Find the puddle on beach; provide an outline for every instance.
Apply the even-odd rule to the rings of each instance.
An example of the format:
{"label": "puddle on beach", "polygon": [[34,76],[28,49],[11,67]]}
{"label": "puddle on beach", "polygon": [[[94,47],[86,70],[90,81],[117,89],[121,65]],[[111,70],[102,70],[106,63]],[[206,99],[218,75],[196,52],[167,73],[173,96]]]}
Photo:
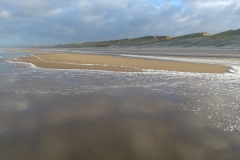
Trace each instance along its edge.
{"label": "puddle on beach", "polygon": [[143,159],[182,159],[186,160],[195,159],[239,159],[240,143],[240,137],[239,132],[226,132],[206,126],[203,120],[196,117],[189,113],[177,110],[173,104],[181,100],[175,97],[172,101],[172,96],[157,96],[143,90],[137,89],[123,89],[125,90],[98,92],[85,94],[74,97],[67,97],[63,95],[18,94],[10,93],[1,93],[0,96],[0,145],[0,159],[10,160],[21,159],[28,160],[56,159],[60,160],[75,159],[119,160],[128,159],[138,160]]}
{"label": "puddle on beach", "polygon": [[[28,160],[56,159],[60,160],[75,159],[120,160],[124,159],[135,160],[182,159],[187,160],[197,159],[201,160],[214,159],[240,159],[240,96],[239,73],[213,74],[202,74],[167,72],[125,73],[120,73],[100,71],[53,70],[32,68],[24,68],[4,61],[4,59],[15,58],[24,55],[15,53],[0,53],[0,159],[7,160],[23,159]],[[239,62],[234,62],[234,65],[240,66]]]}

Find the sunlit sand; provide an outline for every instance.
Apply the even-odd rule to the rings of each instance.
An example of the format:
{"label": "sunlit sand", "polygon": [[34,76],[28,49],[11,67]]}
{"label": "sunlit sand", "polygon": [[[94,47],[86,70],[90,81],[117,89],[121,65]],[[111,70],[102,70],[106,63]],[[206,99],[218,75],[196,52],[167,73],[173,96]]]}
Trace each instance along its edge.
{"label": "sunlit sand", "polygon": [[32,50],[30,51],[37,54],[19,58],[11,61],[15,61],[30,63],[38,67],[44,68],[63,69],[77,69],[100,70],[112,71],[129,72],[140,72],[146,70],[161,70],[172,71],[185,72],[208,73],[225,73],[230,69],[226,66],[220,65],[206,64],[186,62],[169,61],[161,60],[155,60],[140,58],[125,57],[108,55],[84,54],[76,54],[64,52],[50,52],[46,53],[43,51],[36,51]]}

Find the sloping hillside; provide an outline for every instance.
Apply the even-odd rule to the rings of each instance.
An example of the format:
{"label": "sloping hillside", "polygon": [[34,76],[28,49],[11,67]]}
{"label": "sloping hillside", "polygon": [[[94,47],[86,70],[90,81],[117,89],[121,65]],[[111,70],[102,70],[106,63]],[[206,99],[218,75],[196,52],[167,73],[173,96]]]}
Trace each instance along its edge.
{"label": "sloping hillside", "polygon": [[169,36],[144,36],[146,37],[142,37],[131,39],[128,38],[119,40],[114,40],[98,42],[90,42],[82,43],[64,44],[60,44],[53,47],[69,48],[84,47],[101,47],[118,46],[127,46],[142,45],[151,44],[166,41],[172,38]]}
{"label": "sloping hillside", "polygon": [[154,47],[217,47],[240,48],[240,29],[236,30],[232,30],[224,32],[219,33],[214,35],[211,35],[205,32],[203,33],[201,33],[186,35],[173,38],[166,42],[160,43],[155,44]]}
{"label": "sloping hillside", "polygon": [[232,48],[236,47],[240,47],[240,29],[236,30],[231,30],[212,35],[206,32],[196,33],[185,35],[175,37],[167,36],[148,36],[130,39],[128,38],[119,40],[115,40],[96,42],[77,43],[67,44],[61,44],[53,46],[48,46],[51,48],[78,48],[99,47],[152,47],[195,47],[193,46],[200,47],[222,47],[224,46]]}

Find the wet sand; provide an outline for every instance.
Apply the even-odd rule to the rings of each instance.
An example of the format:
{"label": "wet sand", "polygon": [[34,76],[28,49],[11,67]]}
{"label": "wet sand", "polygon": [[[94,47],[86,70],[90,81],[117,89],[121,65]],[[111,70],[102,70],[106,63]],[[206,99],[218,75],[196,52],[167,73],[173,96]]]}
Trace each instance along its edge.
{"label": "wet sand", "polygon": [[[18,159],[31,160],[55,159],[62,160],[77,160],[81,159],[102,160],[193,160],[201,160],[235,160],[240,159],[240,118],[239,75],[230,73],[229,78],[224,74],[213,74],[205,75],[197,74],[167,73],[163,72],[153,73],[127,73],[82,71],[56,70],[37,70],[30,68],[23,68],[4,61],[0,61],[0,160],[14,160]],[[1,55],[5,59],[15,58],[27,54],[15,53],[6,53]]]}
{"label": "wet sand", "polygon": [[233,160],[239,159],[240,143],[240,139],[239,132],[225,132],[214,128],[206,127],[202,120],[194,115],[176,110],[173,105],[180,100],[174,102],[170,95],[166,96],[155,95],[140,89],[127,89],[117,91],[92,93],[75,97],[69,97],[58,95],[50,95],[28,94],[0,93],[0,126],[0,159],[5,160],[14,160],[18,159],[31,160],[55,159],[62,160],[78,160],[82,159],[101,160],[175,160],[190,160],[194,159],[205,160],[223,160],[228,159]]}
{"label": "wet sand", "polygon": [[161,70],[172,71],[185,72],[208,73],[226,73],[229,69],[228,67],[220,65],[206,64],[186,62],[171,61],[159,60],[155,60],[140,58],[123,57],[119,56],[107,55],[85,54],[76,54],[64,52],[54,52],[48,51],[46,52],[38,50],[17,50],[17,51],[37,53],[37,54],[31,56],[23,57],[11,61],[16,61],[25,62],[33,64],[38,67],[44,68],[65,69],[78,69],[101,70],[111,71],[130,72],[139,72],[145,70]]}

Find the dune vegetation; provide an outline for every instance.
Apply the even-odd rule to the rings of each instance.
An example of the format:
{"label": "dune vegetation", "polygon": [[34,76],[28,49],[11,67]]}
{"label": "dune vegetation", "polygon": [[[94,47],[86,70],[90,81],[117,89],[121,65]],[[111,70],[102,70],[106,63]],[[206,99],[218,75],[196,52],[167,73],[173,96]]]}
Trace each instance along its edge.
{"label": "dune vegetation", "polygon": [[212,47],[222,47],[224,46],[232,48],[240,46],[240,29],[236,30],[231,30],[212,35],[210,33],[206,32],[195,33],[191,34],[174,37],[172,36],[148,36],[130,39],[128,38],[118,40],[114,40],[95,42],[78,43],[64,44],[60,44],[53,46],[45,46],[43,47],[52,48],[79,48],[100,47],[158,47]]}

